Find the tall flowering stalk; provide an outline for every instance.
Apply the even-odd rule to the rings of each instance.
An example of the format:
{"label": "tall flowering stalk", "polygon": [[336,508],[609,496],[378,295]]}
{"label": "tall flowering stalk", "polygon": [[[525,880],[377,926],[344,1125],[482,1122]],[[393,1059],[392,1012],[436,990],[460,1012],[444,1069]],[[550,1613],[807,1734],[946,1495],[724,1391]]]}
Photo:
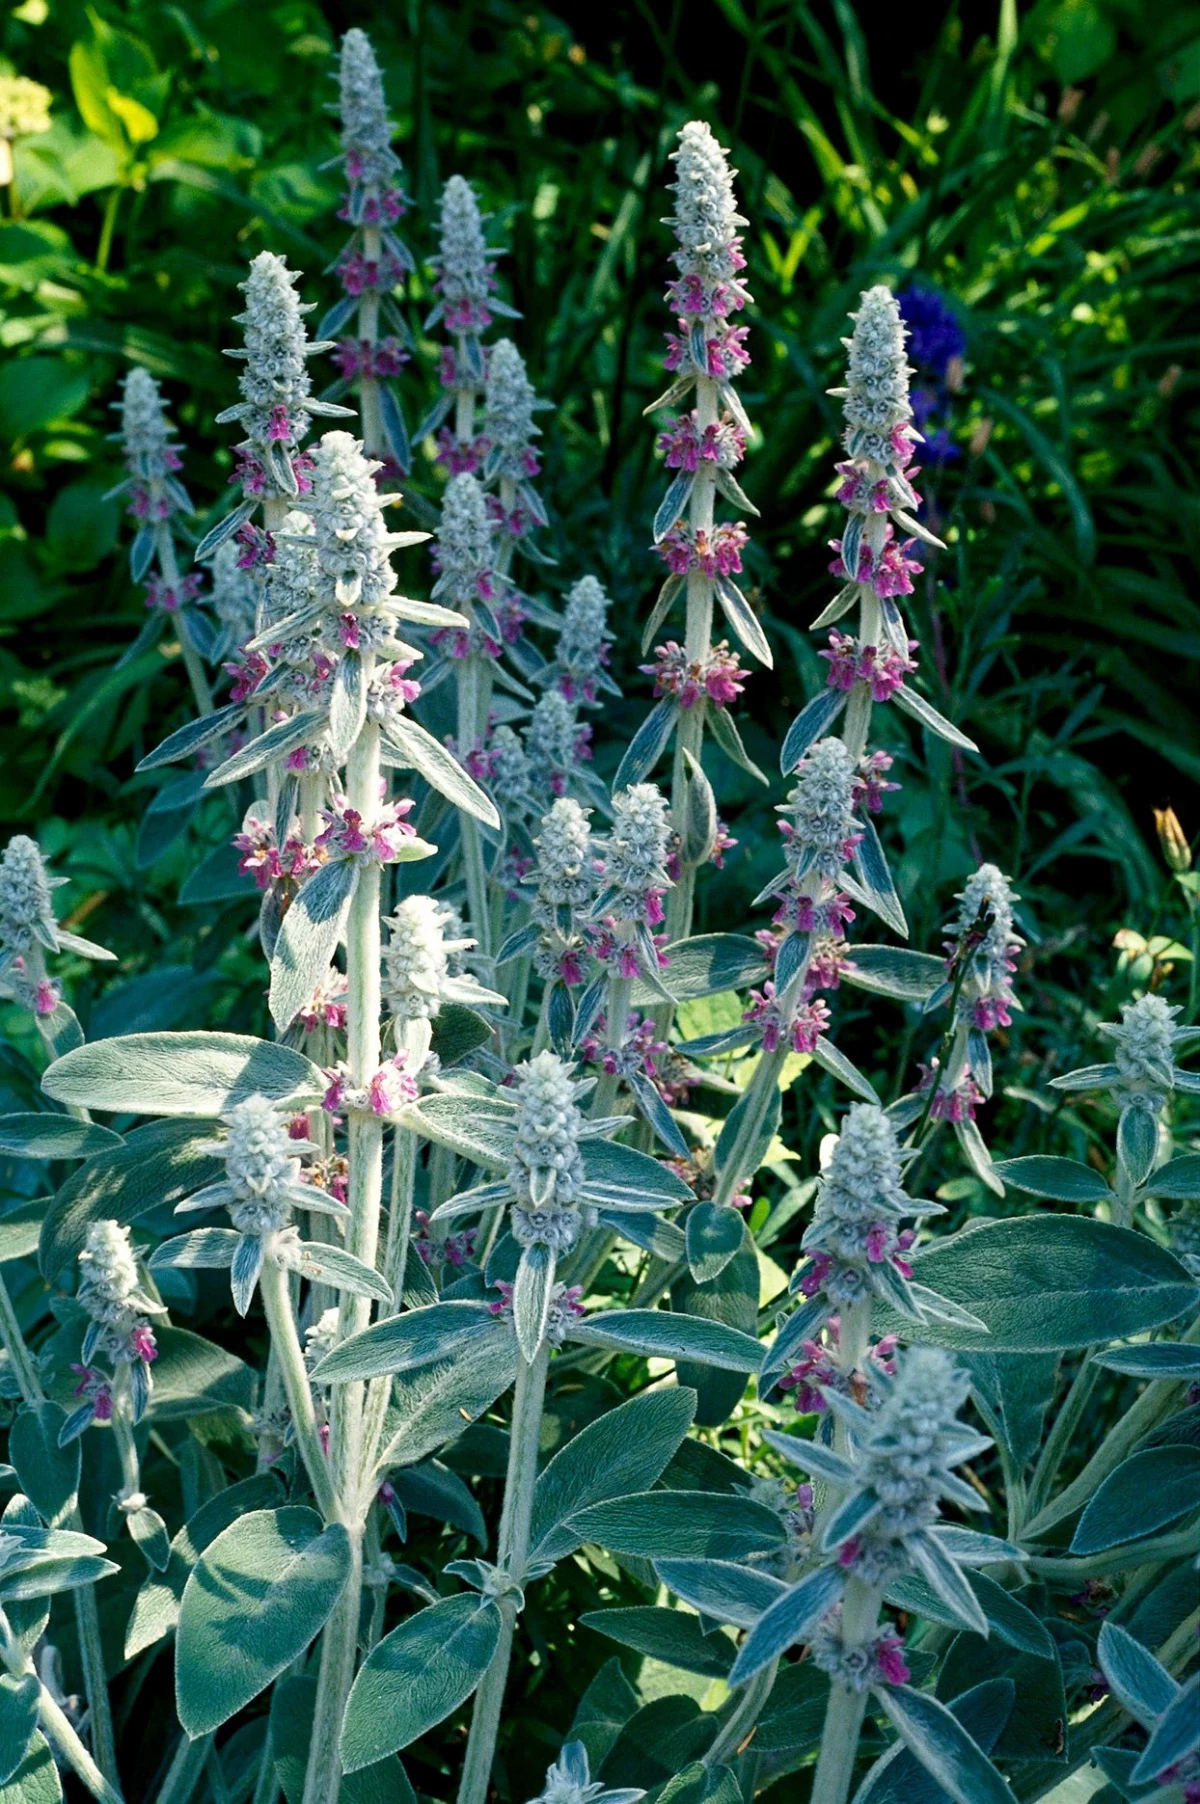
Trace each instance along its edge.
{"label": "tall flowering stalk", "polygon": [[715,523],[717,496],[744,512],[757,513],[733,475],[744,454],[749,423],[732,381],[747,364],[746,328],[732,322],[750,297],[740,274],[745,265],[738,228],[746,222],[737,211],[728,159],[707,124],[692,121],[679,133],[672,223],[679,249],[672,255],[678,273],[666,292],[679,332],[668,337],[667,366],[676,378],[655,406],[673,405],[692,397],[692,410],[671,420],[658,441],[668,468],[676,472],[655,517],[655,542],[669,572],[645,636],[647,646],[681,594],[687,598],[684,646],[672,642],[658,648],[654,670],[659,705],[629,750],[617,782],[629,782],[647,774],[675,730],[672,820],[679,842],[679,874],[669,903],[668,938],[686,938],[691,922],[696,871],[711,857],[717,832],[711,794],[699,763],[706,723],[729,755],[746,764],[739,736],[726,710],[741,691],[737,654],[712,642],[714,607],[719,605],[735,634],[756,659],[769,666],[772,656],[749,606],[732,579],[739,572],[746,533],[742,523]]}
{"label": "tall flowering stalk", "polygon": [[113,492],[128,494],[128,512],[138,526],[129,556],[133,580],[147,584],[145,601],[151,615],[126,659],[152,645],[170,621],[174,627],[197,707],[203,715],[214,711],[213,697],[198,642],[204,635],[195,607],[202,588],[202,576],[197,572],[181,575],[174,521],[193,515],[193,504],[178,475],[183,463],[157,382],[146,370],[135,366],[125,377],[120,401],[113,404],[122,421],[117,438],[122,446],[128,476]]}
{"label": "tall flowering stalk", "polygon": [[485,224],[474,189],[464,177],[455,174],[448,179],[441,195],[438,252],[434,262],[434,291],[438,298],[423,324],[428,332],[440,323],[451,342],[441,353],[439,375],[443,393],[418,431],[418,438],[437,433],[439,462],[452,474],[480,471],[487,447],[479,431],[477,409],[486,387],[487,359],[481,339],[496,316],[516,318],[520,315],[496,295],[495,256],[486,243]]}
{"label": "tall flowering stalk", "polygon": [[332,399],[352,388],[357,395],[365,454],[380,461],[389,475],[407,475],[411,462],[409,435],[392,383],[411,357],[408,328],[393,296],[415,267],[411,252],[394,229],[410,204],[403,190],[401,161],[391,147],[393,127],[388,115],[381,73],[368,35],[356,26],[343,35],[338,78],[342,153],[340,159],[346,189],[339,216],[351,225],[351,234],[333,266],[345,294],[322,320],[319,336],[323,339],[342,332],[353,321],[354,333],[340,337],[333,354],[340,376],[330,393]]}

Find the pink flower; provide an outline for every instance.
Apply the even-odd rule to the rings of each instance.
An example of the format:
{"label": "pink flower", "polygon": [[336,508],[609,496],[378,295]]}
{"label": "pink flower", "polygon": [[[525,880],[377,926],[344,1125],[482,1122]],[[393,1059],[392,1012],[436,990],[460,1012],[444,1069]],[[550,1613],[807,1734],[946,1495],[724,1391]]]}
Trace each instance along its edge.
{"label": "pink flower", "polygon": [[368,1107],[375,1115],[388,1116],[397,1114],[418,1095],[418,1087],[414,1078],[406,1072],[407,1053],[402,1052],[378,1070],[369,1081],[367,1088]]}
{"label": "pink flower", "polygon": [[903,1640],[894,1633],[882,1635],[875,1644],[874,1655],[875,1665],[883,1682],[890,1685],[902,1685],[908,1683],[912,1675],[905,1661]]}
{"label": "pink flower", "polygon": [[153,1331],[149,1325],[139,1325],[130,1333],[130,1347],[135,1357],[146,1364],[152,1363],[159,1355]]}
{"label": "pink flower", "polygon": [[58,1007],[59,998],[55,983],[45,978],[37,983],[35,994],[34,1011],[37,1017],[43,1018],[53,1015]]}

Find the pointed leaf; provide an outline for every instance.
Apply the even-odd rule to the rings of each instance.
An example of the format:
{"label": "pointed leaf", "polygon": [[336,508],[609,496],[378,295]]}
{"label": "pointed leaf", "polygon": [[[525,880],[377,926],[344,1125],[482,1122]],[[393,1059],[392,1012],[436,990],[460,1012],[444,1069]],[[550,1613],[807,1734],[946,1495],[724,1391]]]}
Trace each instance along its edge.
{"label": "pointed leaf", "polygon": [[809,1638],[820,1620],[833,1607],[844,1589],[845,1577],[837,1566],[824,1566],[792,1585],[770,1605],[747,1635],[730,1675],[731,1685],[743,1684],[793,1646]]}
{"label": "pointed leaf", "polygon": [[57,1060],[43,1075],[42,1088],[56,1100],[115,1113],[217,1116],[254,1093],[274,1102],[318,1101],[328,1084],[320,1070],[302,1055],[279,1043],[226,1033],[183,1032],[132,1034],[85,1045]]}
{"label": "pointed leaf", "polygon": [[350,1775],[411,1744],[455,1711],[476,1688],[490,1662],[500,1636],[501,1616],[497,1605],[471,1592],[450,1597],[408,1618],[373,1649],[357,1675],[347,1703],[340,1740],[343,1770]]}
{"label": "pointed leaf", "polygon": [[270,1005],[273,1021],[284,1032],[327,975],[342,936],[358,878],[358,867],[350,860],[339,860],[323,866],[310,877],[284,917],[271,962]]}
{"label": "pointed leaf", "polygon": [[403,756],[407,764],[416,770],[442,795],[454,805],[491,828],[499,830],[501,823],[495,804],[475,780],[471,778],[451,752],[415,721],[401,716],[388,727],[388,739]]}
{"label": "pointed leaf", "polygon": [[950,1709],[929,1694],[919,1692],[908,1686],[889,1686],[876,1689],[878,1702],[916,1758],[958,1804],[1014,1804],[1014,1793]]}

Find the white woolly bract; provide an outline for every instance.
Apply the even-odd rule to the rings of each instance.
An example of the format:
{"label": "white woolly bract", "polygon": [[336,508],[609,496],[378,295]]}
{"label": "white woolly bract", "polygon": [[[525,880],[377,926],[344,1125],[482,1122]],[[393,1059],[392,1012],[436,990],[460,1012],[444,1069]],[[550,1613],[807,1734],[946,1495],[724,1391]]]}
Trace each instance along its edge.
{"label": "white woolly bract", "polygon": [[822,877],[832,877],[847,863],[858,829],[854,814],[857,767],[850,751],[840,738],[826,737],[812,746],[798,769],[797,780],[782,811],[792,830],[787,843],[787,861],[797,879],[813,868]]}
{"label": "white woolly bract", "polygon": [[693,121],[681,128],[678,147],[671,155],[676,164],[676,179],[670,186],[676,196],[672,222],[682,255],[678,261],[683,273],[695,271],[712,280],[730,279],[737,269],[729,254],[737,239],[737,228],[747,222],[737,213],[729,157],[705,122]]}
{"label": "white woolly bract", "polygon": [[614,638],[607,628],[609,600],[600,582],[593,575],[584,575],[568,590],[564,602],[563,622],[557,646],[557,663],[577,678],[592,674],[600,667],[605,646]]}
{"label": "white woolly bract", "polygon": [[364,457],[359,441],[344,431],[325,432],[316,448],[313,461],[313,494],[309,511],[313,520],[318,596],[335,611],[377,609],[386,603],[398,584],[390,562],[391,538],[384,523],[381,498],[372,477],[380,466]]}
{"label": "white woolly bract", "polygon": [[352,28],[343,35],[339,71],[339,108],[343,150],[357,153],[358,169],[355,179],[366,183],[383,182],[396,170],[399,161],[391,150],[391,123],[388,117],[382,77],[369,37],[360,28]]}
{"label": "white woolly bract", "polygon": [[[895,1378],[888,1383],[881,1406],[873,1418],[871,1429],[856,1443],[856,1488],[871,1492],[883,1505],[867,1531],[871,1539],[901,1543],[916,1530],[930,1526],[938,1517],[943,1496],[962,1502],[963,1483],[954,1476],[953,1468],[988,1444],[958,1422],[957,1416],[969,1393],[969,1374],[947,1353],[937,1348],[913,1347],[900,1354]],[[971,1492],[968,1507],[981,1507]]]}
{"label": "white woolly bract", "polygon": [[849,352],[846,386],[842,392],[846,424],[850,429],[885,435],[891,428],[908,420],[912,412],[908,396],[908,379],[911,372],[904,353],[906,331],[895,298],[887,287],[879,284],[862,294],[851,337],[844,340]]}
{"label": "white woolly bract", "polygon": [[606,850],[606,882],[633,901],[642,899],[649,890],[668,888],[670,883],[666,868],[670,839],[670,825],[667,801],[655,785],[642,782],[622,790],[613,797],[613,823]]}
{"label": "white woolly bract", "polygon": [[130,464],[145,480],[166,476],[169,472],[168,454],[171,448],[173,434],[158,383],[142,366],[134,366],[126,374],[119,403],[123,449]]}
{"label": "white woolly bract", "polygon": [[579,726],[574,709],[557,689],[550,689],[534,705],[525,735],[525,747],[535,788],[560,784],[564,776],[575,768],[578,761],[577,750]]}
{"label": "white woolly bract", "polygon": [[255,1093],[220,1117],[229,1129],[225,1141],[206,1148],[224,1159],[226,1179],[236,1196],[228,1205],[235,1226],[245,1232],[262,1234],[282,1227],[291,1213],[286,1191],[297,1181],[300,1165],[286,1124],[267,1099]]}
{"label": "white woolly bract", "polygon": [[463,176],[453,175],[446,182],[441,196],[439,253],[437,261],[442,301],[466,300],[475,304],[485,304],[490,291],[490,265],[483,227],[483,220],[473,188]]}
{"label": "white woolly bract", "polygon": [[[574,1211],[585,1173],[578,1145],[584,1121],[575,1099],[576,1085],[569,1066],[548,1050],[517,1068],[514,1075],[518,1108],[513,1156],[506,1176],[519,1209],[540,1216],[562,1210]],[[571,1236],[558,1250],[572,1243],[579,1227],[577,1218],[562,1230]]]}
{"label": "white woolly bract", "polygon": [[513,342],[506,338],[498,341],[490,350],[485,391],[484,434],[491,445],[502,452],[513,454],[524,450],[541,431],[532,418],[538,405],[536,392],[528,377],[524,360]]}
{"label": "white woolly bract", "polygon": [[302,432],[311,385],[305,359],[312,354],[303,318],[312,308],[312,303],[301,303],[294,289],[300,274],[289,269],[283,259],[265,250],[252,260],[247,281],[239,285],[246,298],[244,310],[234,317],[244,327],[244,369],[238,381],[244,404],[238,412],[255,448],[264,448],[271,442],[273,429],[280,436],[284,421],[290,429],[286,436],[293,439]]}
{"label": "white woolly bract", "polygon": [[846,1113],[828,1164],[819,1180],[814,1216],[833,1215],[848,1223],[871,1222],[883,1216],[899,1216],[909,1213],[912,1205],[903,1188],[902,1165],[896,1131],[890,1119],[877,1104],[853,1103]]}
{"label": "white woolly bract", "polygon": [[[213,611],[225,631],[225,642],[231,647],[240,647],[255,632],[259,587],[253,572],[240,566],[241,547],[234,539],[226,539],[210,561],[210,599]],[[276,540],[276,554],[278,558],[279,544]],[[291,518],[306,518],[294,514]]]}
{"label": "white woolly bract", "polygon": [[464,472],[452,477],[444,493],[437,535],[439,576],[433,592],[440,599],[467,601],[477,596],[479,576],[491,568],[494,560],[492,529],[483,488],[474,475]]}
{"label": "white woolly bract", "polygon": [[590,812],[569,796],[557,799],[541,821],[539,834],[534,843],[537,850],[536,881],[538,907],[550,910],[565,906],[580,912],[595,896],[599,882],[590,828]]}
{"label": "white woolly bract", "polygon": [[456,921],[451,911],[432,896],[415,896],[402,899],[388,923],[391,932],[384,951],[384,995],[391,1012],[397,1020],[432,1019],[438,1012],[445,983],[450,975],[452,956],[470,948],[475,942],[469,937],[447,938],[447,929]]}
{"label": "white woolly bract", "polygon": [[53,943],[55,926],[51,897],[51,885],[40,849],[34,840],[25,835],[16,835],[8,842],[0,862],[0,943],[19,952],[28,948],[35,938],[45,943],[47,934]]}
{"label": "white woolly bract", "polygon": [[1148,1106],[1159,1107],[1165,1098],[1162,1094],[1173,1089],[1174,1046],[1179,1031],[1173,1026],[1180,1009],[1153,993],[1122,1006],[1122,1021],[1118,1024],[1101,1024],[1100,1031],[1113,1042],[1113,1057],[1125,1085],[1143,1093]]}
{"label": "white woolly bract", "polygon": [[130,1230],[111,1218],[90,1223],[84,1247],[79,1254],[81,1284],[80,1299],[94,1319],[110,1321],[114,1311],[125,1312],[139,1284],[137,1266],[130,1242]]}
{"label": "white woolly bract", "polygon": [[339,1309],[335,1306],[325,1310],[317,1320],[309,1325],[305,1333],[304,1356],[306,1367],[311,1371],[336,1345]]}

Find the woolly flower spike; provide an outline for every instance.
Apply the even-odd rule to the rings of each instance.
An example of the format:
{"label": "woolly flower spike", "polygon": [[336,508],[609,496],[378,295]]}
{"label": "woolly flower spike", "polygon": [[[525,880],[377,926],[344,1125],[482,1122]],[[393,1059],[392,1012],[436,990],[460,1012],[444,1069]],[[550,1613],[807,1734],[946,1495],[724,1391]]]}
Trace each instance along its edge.
{"label": "woolly flower spike", "polygon": [[584,910],[594,898],[598,884],[597,862],[590,829],[590,812],[568,796],[556,800],[541,822],[539,836],[534,842],[537,849],[535,918],[545,924],[555,924],[555,911],[563,907],[574,912]]}
{"label": "woolly flower spike", "polygon": [[[255,631],[260,588],[251,571],[243,566],[241,548],[234,540],[226,540],[218,549],[211,562],[211,605],[220,626],[220,636],[214,650],[214,658],[222,658],[242,647]],[[292,522],[301,521],[311,530],[307,516],[293,513],[289,518]],[[276,561],[282,548],[276,540]],[[268,567],[273,571],[278,564]]]}
{"label": "woolly flower spike", "polygon": [[439,254],[436,260],[437,277],[434,286],[441,300],[426,321],[426,329],[443,319],[449,332],[460,337],[478,335],[492,322],[490,298],[495,285],[494,265],[489,257],[479,205],[470,183],[458,174],[448,178],[441,197]]}
{"label": "woolly flower spike", "polygon": [[484,435],[490,445],[485,471],[489,480],[498,476],[521,484],[538,474],[539,463],[531,441],[542,434],[533,417],[535,412],[551,405],[539,400],[526,372],[525,360],[510,339],[500,339],[489,352],[485,394]]}
{"label": "woolly flower spike", "polygon": [[552,1052],[543,1052],[515,1072],[518,1109],[513,1157],[507,1175],[514,1199],[512,1226],[514,1235],[521,1246],[545,1245],[557,1253],[568,1252],[575,1243],[582,1223],[578,1203],[584,1172],[578,1144],[584,1121],[575,1098],[578,1087],[567,1065]]}
{"label": "woolly flower spike", "polygon": [[623,790],[613,797],[613,826],[607,843],[605,909],[620,920],[656,922],[652,899],[660,897],[670,884],[667,869],[671,833],[667,801],[655,785],[641,782]]}
{"label": "woolly flower spike", "polygon": [[471,975],[452,971],[457,955],[472,948],[476,942],[471,937],[449,937],[446,930],[461,926],[453,912],[438,900],[428,896],[405,897],[388,921],[390,936],[384,952],[384,998],[397,1023],[433,1020],[445,1001],[502,1006],[505,998],[480,986]]}
{"label": "woolly flower spike", "polygon": [[736,210],[731,169],[724,151],[705,122],[692,121],[679,132],[679,148],[670,154],[677,165],[676,180],[671,186],[676,197],[672,223],[680,248],[676,259],[682,275],[698,275],[705,283],[730,282],[745,263],[738,251],[737,228],[747,222]]}
{"label": "woolly flower spike", "polygon": [[[128,1228],[109,1218],[91,1223],[84,1246],[79,1255],[80,1283],[76,1298],[91,1320],[83,1339],[80,1372],[90,1372],[90,1362],[99,1350],[113,1367],[128,1368],[135,1420],[140,1420],[150,1393],[149,1365],[158,1355],[149,1317],[167,1313],[162,1306],[142,1290]],[[74,1416],[63,1429],[72,1428],[71,1439],[95,1418],[105,1419],[110,1412],[97,1407],[98,1394],[89,1393],[89,1405],[77,1413],[84,1418],[76,1427]],[[82,1395],[87,1380],[79,1387]]]}
{"label": "woolly flower spike", "polygon": [[941,1205],[912,1201],[903,1187],[903,1158],[892,1122],[877,1104],[860,1103],[850,1106],[819,1184],[813,1219],[800,1244],[811,1257],[798,1286],[807,1297],[820,1292],[835,1308],[859,1301],[873,1293],[916,1314],[905,1284],[913,1273],[904,1256],[916,1237],[912,1230],[899,1231],[903,1218],[943,1213]]}
{"label": "woolly flower spike", "polygon": [[566,700],[576,705],[594,705],[601,690],[616,695],[620,692],[605,672],[614,636],[607,628],[609,600],[602,586],[594,576],[586,575],[573,585],[565,597],[563,618],[555,655],[542,680],[554,681]]}
{"label": "woolly flower spike", "polygon": [[238,420],[247,436],[237,448],[242,458],[238,473],[247,499],[293,498],[309,487],[309,460],[297,454],[299,445],[308,432],[311,415],[349,417],[350,409],[311,398],[307,359],[333,345],[309,342],[303,318],[313,304],[300,302],[294,290],[299,274],[288,269],[282,258],[264,250],[253,259],[247,281],[240,286],[247,299],[244,311],[234,317],[244,328],[245,349],[225,352],[246,364],[238,383],[243,401],[217,415],[217,423]]}
{"label": "woolly flower spike", "polygon": [[352,28],[343,35],[339,71],[339,111],[348,176],[353,183],[385,183],[399,168],[398,160],[391,149],[392,128],[388,115],[381,73],[369,38],[360,28]]}
{"label": "woolly flower spike", "polygon": [[[957,897],[959,907],[945,944],[952,975],[958,959],[965,961],[966,971],[959,997],[959,1016],[977,1031],[986,1032],[1011,1025],[1011,1008],[1017,1006],[1011,984],[1016,957],[1025,941],[1014,930],[1013,906],[1019,900],[1005,875],[993,864],[982,864],[971,877]],[[935,1006],[946,998],[944,986],[931,996],[929,1006]]]}
{"label": "woolly flower spike", "polygon": [[588,1755],[584,1742],[574,1741],[563,1746],[557,1761],[548,1768],[544,1790],[528,1804],[636,1804],[646,1795],[643,1790],[631,1788],[607,1789],[602,1782],[591,1780]]}
{"label": "woolly flower spike", "polygon": [[383,508],[393,497],[380,495],[372,478],[379,465],[364,456],[360,442],[345,431],[326,432],[318,444],[314,458],[312,514],[318,594],[337,614],[353,608],[359,636],[354,649],[363,649],[361,635],[364,628],[371,639],[388,638],[394,612],[388,604],[398,582],[390,561],[390,552],[397,544],[411,542],[412,535],[389,535],[383,517]]}
{"label": "woolly flower spike", "polygon": [[1151,993],[1123,1006],[1121,1023],[1100,1023],[1098,1031],[1114,1043],[1114,1062],[1081,1069],[1052,1080],[1053,1087],[1069,1091],[1112,1089],[1124,1110],[1153,1115],[1160,1113],[1173,1090],[1200,1095],[1200,1075],[1179,1069],[1176,1054],[1200,1040],[1200,1028],[1174,1025],[1180,1008]]}
{"label": "woolly flower spike", "polygon": [[590,726],[580,726],[573,708],[559,690],[553,688],[540,698],[533,709],[525,735],[525,747],[535,793],[561,795],[565,792],[570,776],[580,762],[589,757]]}
{"label": "woolly flower spike", "polygon": [[439,576],[431,594],[438,599],[448,599],[453,606],[493,598],[495,591],[492,575],[494,553],[491,522],[483,489],[474,475],[464,472],[450,479],[443,497],[435,557]]}
{"label": "woolly flower spike", "polygon": [[225,1141],[205,1149],[225,1159],[226,1185],[232,1194],[227,1204],[235,1227],[242,1231],[261,1233],[282,1227],[290,1216],[290,1190],[298,1181],[300,1167],[296,1142],[291,1139],[285,1119],[262,1096],[251,1096],[221,1117],[229,1129]]}
{"label": "woolly flower spike", "polygon": [[851,753],[843,741],[830,736],[814,744],[798,768],[796,783],[780,811],[785,817],[782,825],[790,876],[798,884],[813,875],[827,880],[836,877],[852,856],[863,835],[854,813],[859,791],[859,772]]}
{"label": "woolly flower spike", "polygon": [[179,460],[172,443],[173,435],[158,384],[150,373],[140,366],[134,366],[125,377],[119,406],[123,447],[131,472],[147,479],[163,476],[178,469]]}
{"label": "woolly flower spike", "polygon": [[[899,1356],[895,1378],[877,1377],[884,1393],[881,1407],[871,1414],[832,1391],[829,1406],[847,1420],[854,1438],[854,1489],[828,1522],[822,1543],[827,1550],[839,1549],[839,1565],[872,1586],[887,1584],[901,1571],[935,1567],[939,1551],[924,1538],[938,1521],[943,1499],[974,1512],[986,1507],[975,1491],[954,1473],[955,1466],[987,1449],[992,1442],[956,1420],[969,1392],[969,1374],[942,1350],[917,1346]],[[983,1618],[966,1584],[952,1602],[971,1623]],[[934,1588],[945,1597],[944,1581]]]}
{"label": "woolly flower spike", "polygon": [[906,359],[904,325],[894,296],[886,286],[878,285],[862,294],[852,336],[844,341],[849,353],[846,387],[835,392],[844,397],[844,417],[855,440],[862,434],[863,443],[848,442],[851,456],[865,454],[882,464],[891,460],[887,455],[875,456],[873,447],[882,440],[890,447],[890,432],[911,417],[907,377],[912,373]]}
{"label": "woolly flower spike", "polygon": [[[56,989],[46,975],[45,952],[69,951],[93,960],[113,961],[115,954],[61,927],[54,918],[51,893],[67,879],[50,877],[37,842],[22,834],[10,839],[0,860],[0,983],[13,1000],[44,1018],[53,1016],[61,1008]],[[62,1015],[73,1020],[65,1008]]]}

